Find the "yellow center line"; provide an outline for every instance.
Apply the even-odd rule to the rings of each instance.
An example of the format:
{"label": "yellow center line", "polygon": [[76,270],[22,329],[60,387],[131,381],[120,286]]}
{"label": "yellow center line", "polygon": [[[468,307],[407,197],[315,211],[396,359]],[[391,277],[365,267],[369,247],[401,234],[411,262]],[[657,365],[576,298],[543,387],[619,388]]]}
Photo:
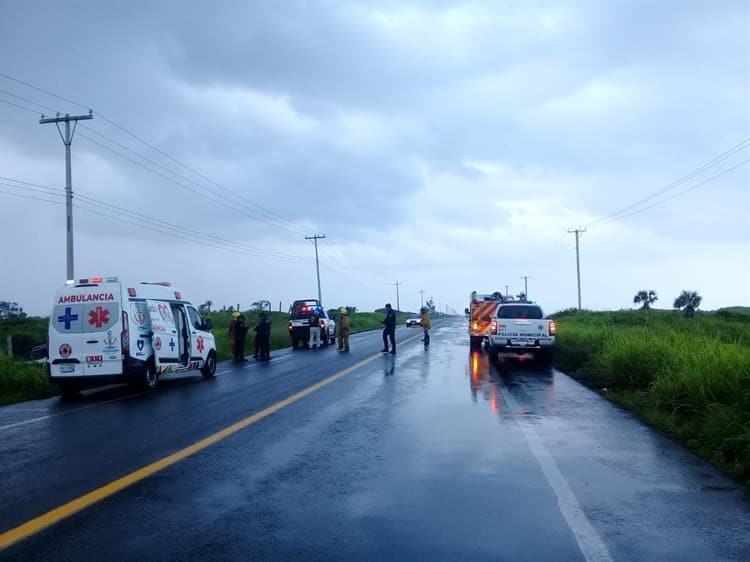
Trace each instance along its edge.
{"label": "yellow center line", "polygon": [[[216,443],[245,428],[341,378],[381,356],[379,352],[305,389],[219,431],[193,444],[96,489],[5,532],[0,535],[0,550],[4,549],[114,494]],[[401,341],[401,345],[414,339],[419,336],[414,336]]]}

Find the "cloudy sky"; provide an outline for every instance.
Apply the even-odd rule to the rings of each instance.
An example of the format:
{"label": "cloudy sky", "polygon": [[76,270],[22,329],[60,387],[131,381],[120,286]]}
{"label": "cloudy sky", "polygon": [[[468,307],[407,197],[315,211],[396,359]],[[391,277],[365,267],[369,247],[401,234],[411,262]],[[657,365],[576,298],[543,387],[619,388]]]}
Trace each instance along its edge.
{"label": "cloudy sky", "polygon": [[55,289],[65,281],[64,147],[54,125],[38,125],[39,113],[95,111],[93,120],[80,123],[73,144],[76,276],[117,275],[126,280],[170,280],[195,301],[247,305],[262,298],[287,308],[291,300],[317,295],[313,244],[304,236],[326,234],[319,244],[323,301],[327,307],[352,305],[368,311],[395,300],[398,280],[402,310],[417,310],[421,293],[462,312],[471,291],[519,291],[527,274],[530,295],[550,311],[577,305],[575,240],[569,229],[586,227],[580,241],[583,307],[598,309],[628,308],[637,289],[655,289],[666,308],[683,288],[700,291],[705,309],[750,304],[750,81],[750,4],[744,1],[666,2],[627,1],[357,2],[51,2],[4,0],[0,4],[0,232],[4,265],[0,281],[0,299],[17,301],[31,314],[48,314]]}

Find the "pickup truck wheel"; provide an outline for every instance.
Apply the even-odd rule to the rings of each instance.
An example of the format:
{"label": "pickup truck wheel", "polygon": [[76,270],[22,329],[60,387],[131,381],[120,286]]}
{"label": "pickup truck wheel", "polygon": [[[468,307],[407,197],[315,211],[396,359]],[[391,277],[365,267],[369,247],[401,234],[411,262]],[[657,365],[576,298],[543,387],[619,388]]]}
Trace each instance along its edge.
{"label": "pickup truck wheel", "polygon": [[215,374],[216,370],[216,358],[215,354],[212,350],[208,355],[203,367],[201,369],[201,373],[204,378],[213,378]]}
{"label": "pickup truck wheel", "polygon": [[140,385],[144,390],[153,390],[158,387],[159,379],[159,375],[156,371],[154,364],[149,363],[146,368],[141,378]]}
{"label": "pickup truck wheel", "polygon": [[541,350],[536,353],[536,360],[542,365],[547,366],[551,365],[553,358],[553,352],[550,350]]}

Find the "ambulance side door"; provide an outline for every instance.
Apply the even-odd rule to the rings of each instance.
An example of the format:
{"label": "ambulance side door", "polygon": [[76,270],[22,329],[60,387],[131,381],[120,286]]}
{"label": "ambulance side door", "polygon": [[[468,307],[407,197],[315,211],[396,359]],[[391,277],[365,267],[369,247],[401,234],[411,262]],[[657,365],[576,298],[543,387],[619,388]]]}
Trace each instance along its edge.
{"label": "ambulance side door", "polygon": [[147,304],[152,333],[152,345],[154,352],[155,365],[157,373],[171,373],[176,371],[180,364],[179,354],[178,335],[170,304],[168,302],[147,300]]}
{"label": "ambulance side door", "polygon": [[197,369],[202,367],[212,343],[213,336],[205,328],[204,321],[197,310],[193,306],[187,305],[187,309],[190,332],[190,347],[191,351],[190,358],[191,368]]}

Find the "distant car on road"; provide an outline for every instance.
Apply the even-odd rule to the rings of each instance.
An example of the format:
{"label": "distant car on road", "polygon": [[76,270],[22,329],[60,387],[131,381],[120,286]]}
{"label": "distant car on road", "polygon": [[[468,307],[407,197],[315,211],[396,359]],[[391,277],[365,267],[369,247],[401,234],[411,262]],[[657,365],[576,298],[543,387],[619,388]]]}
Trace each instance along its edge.
{"label": "distant car on road", "polygon": [[422,325],[421,318],[408,318],[405,323],[407,328],[415,326],[420,326]]}

